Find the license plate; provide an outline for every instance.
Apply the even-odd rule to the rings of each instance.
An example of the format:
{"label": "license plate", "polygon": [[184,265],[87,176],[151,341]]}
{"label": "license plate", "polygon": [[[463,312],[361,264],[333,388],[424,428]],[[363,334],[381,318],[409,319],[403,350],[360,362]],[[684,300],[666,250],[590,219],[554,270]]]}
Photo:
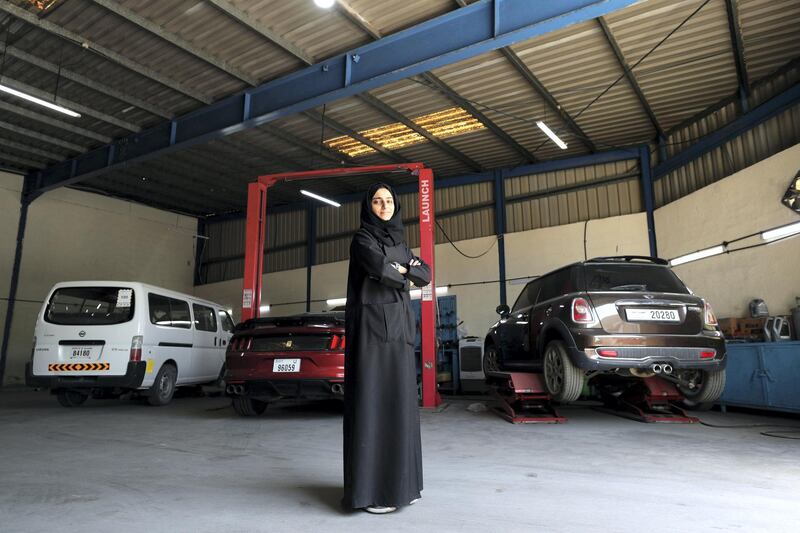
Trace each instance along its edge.
{"label": "license plate", "polygon": [[273,373],[300,372],[300,359],[275,359],[273,365]]}
{"label": "license plate", "polygon": [[680,317],[678,311],[673,309],[626,309],[626,316],[628,320],[641,321],[672,322],[680,322]]}
{"label": "license plate", "polygon": [[91,359],[93,354],[93,348],[90,346],[73,346],[70,350],[70,359]]}

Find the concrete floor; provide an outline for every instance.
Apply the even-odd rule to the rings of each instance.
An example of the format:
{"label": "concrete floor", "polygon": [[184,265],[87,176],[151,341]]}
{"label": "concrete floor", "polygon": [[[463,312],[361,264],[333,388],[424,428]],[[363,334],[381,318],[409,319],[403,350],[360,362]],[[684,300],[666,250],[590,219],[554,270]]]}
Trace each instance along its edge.
{"label": "concrete floor", "polygon": [[[480,532],[495,531],[595,532],[800,531],[800,441],[759,436],[765,428],[718,429],[695,425],[650,425],[622,419],[576,405],[561,410],[570,420],[564,425],[512,425],[487,412],[468,412],[469,401],[451,401],[445,411],[422,413],[425,488],[421,503],[387,516],[343,512],[338,504],[341,493],[341,412],[335,406],[298,404],[270,408],[261,419],[243,419],[235,415],[224,398],[181,398],[160,409],[125,401],[91,401],[77,409],[63,409],[45,392],[0,391],[0,529],[4,532],[74,531],[197,532],[400,531]],[[707,422],[728,425],[762,423],[800,425],[800,420],[715,412],[702,414]]]}

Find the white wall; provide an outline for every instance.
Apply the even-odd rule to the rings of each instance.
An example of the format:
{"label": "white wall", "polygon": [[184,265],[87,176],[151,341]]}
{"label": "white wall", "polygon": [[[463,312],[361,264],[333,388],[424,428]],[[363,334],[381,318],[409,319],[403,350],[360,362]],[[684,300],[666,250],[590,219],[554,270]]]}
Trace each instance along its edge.
{"label": "white wall", "polygon": [[[126,280],[141,281],[183,292],[192,293],[194,262],[194,235],[196,231],[196,219],[150,208],[134,203],[70,189],[57,189],[35,200],[29,208],[17,296],[10,338],[5,383],[18,384],[24,380],[24,364],[28,360],[36,315],[48,290],[58,281],[91,279]],[[0,221],[5,222],[0,229],[0,245],[2,252],[0,267],[2,296],[7,297],[15,250],[19,211],[19,195],[22,179],[18,176],[0,173]]]}
{"label": "white wall", "polygon": [[[482,336],[496,319],[495,308],[500,302],[498,281],[499,276],[498,247],[494,236],[456,242],[457,246],[467,255],[478,255],[488,250],[486,254],[476,259],[465,258],[448,243],[436,245],[436,282],[438,286],[468,284],[449,287],[448,295],[457,295],[458,316],[464,321],[469,334]],[[583,259],[584,223],[509,234],[505,236],[507,278],[540,275],[566,264]],[[587,256],[625,254],[648,255],[648,245],[644,213],[590,221],[587,228]],[[305,299],[306,283],[306,269],[266,274],[263,278],[265,303],[297,301]],[[346,297],[348,260],[314,266],[312,270],[312,301]],[[238,279],[197,287],[195,293],[199,296],[219,302],[232,307],[238,319],[241,296],[242,280]],[[272,307],[270,317],[305,311],[304,304]],[[523,286],[508,283],[507,287],[509,305],[513,302]],[[314,302],[311,311],[324,311],[327,307],[324,302]]]}
{"label": "white wall", "polygon": [[[658,210],[655,214],[659,252],[662,257],[671,258],[777,226],[800,221],[800,217],[779,202],[791,181],[800,168],[800,143]],[[795,238],[739,252],[714,257],[675,267],[675,271],[692,290],[710,301],[719,317],[748,317],[747,303],[754,298],[763,298],[772,314],[786,314],[795,304],[795,296],[800,297],[800,236]],[[732,248],[762,242],[756,237],[730,246]]]}

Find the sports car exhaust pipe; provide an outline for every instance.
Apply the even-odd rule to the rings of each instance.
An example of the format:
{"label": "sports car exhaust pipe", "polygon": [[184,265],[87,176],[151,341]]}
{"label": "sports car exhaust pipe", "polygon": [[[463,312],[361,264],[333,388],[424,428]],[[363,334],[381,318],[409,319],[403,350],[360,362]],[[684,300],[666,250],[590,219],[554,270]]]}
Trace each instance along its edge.
{"label": "sports car exhaust pipe", "polygon": [[229,394],[236,395],[240,395],[242,394],[244,390],[244,386],[242,385],[229,384],[226,388],[226,392]]}
{"label": "sports car exhaust pipe", "polygon": [[661,364],[654,364],[651,366],[651,370],[656,374],[661,374],[663,370],[663,368]]}
{"label": "sports car exhaust pipe", "polygon": [[344,393],[344,389],[342,384],[333,384],[331,388],[331,391],[333,394],[340,395]]}
{"label": "sports car exhaust pipe", "polygon": [[673,370],[673,367],[669,364],[663,364],[662,367],[662,372],[665,374],[672,374]]}

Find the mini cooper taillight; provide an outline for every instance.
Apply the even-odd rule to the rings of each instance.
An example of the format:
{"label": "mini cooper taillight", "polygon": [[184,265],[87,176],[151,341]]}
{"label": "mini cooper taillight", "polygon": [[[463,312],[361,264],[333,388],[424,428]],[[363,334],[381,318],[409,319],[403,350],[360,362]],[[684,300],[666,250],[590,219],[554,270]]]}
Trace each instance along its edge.
{"label": "mini cooper taillight", "polygon": [[591,306],[586,298],[578,297],[573,299],[571,306],[572,321],[581,324],[589,324],[595,322]]}
{"label": "mini cooper taillight", "polygon": [[704,301],[704,321],[706,326],[717,327],[718,325],[718,321],[714,312],[710,304],[706,301]]}

